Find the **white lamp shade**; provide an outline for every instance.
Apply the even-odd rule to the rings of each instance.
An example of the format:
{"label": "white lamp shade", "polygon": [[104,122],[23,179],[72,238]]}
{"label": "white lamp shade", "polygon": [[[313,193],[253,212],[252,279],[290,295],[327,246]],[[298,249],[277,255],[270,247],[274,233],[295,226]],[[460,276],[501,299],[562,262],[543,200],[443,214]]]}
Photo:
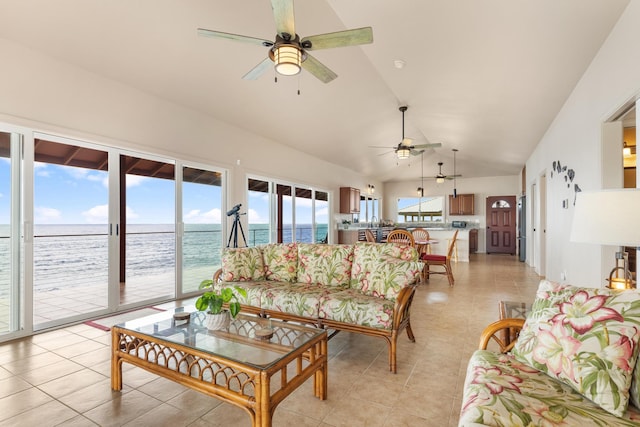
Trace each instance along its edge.
{"label": "white lamp shade", "polygon": [[411,149],[402,147],[403,148],[399,148],[396,152],[398,160],[399,159],[408,159],[410,156],[410,150]]}
{"label": "white lamp shade", "polygon": [[640,246],[640,226],[638,226],[638,217],[640,213],[640,189],[617,189],[586,192],[579,192],[576,196],[575,209],[570,238],[571,242],[593,243],[593,244],[636,247]]}

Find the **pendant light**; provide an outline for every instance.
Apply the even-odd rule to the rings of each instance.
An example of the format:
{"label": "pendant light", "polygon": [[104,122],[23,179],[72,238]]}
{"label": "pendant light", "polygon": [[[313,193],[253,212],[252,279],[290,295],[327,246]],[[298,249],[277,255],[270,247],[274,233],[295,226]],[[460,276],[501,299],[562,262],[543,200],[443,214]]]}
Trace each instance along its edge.
{"label": "pendant light", "polygon": [[453,171],[454,171],[453,178],[454,182],[453,197],[455,198],[457,197],[456,180],[456,152],[459,150],[455,149],[452,149],[453,153],[454,166]]}

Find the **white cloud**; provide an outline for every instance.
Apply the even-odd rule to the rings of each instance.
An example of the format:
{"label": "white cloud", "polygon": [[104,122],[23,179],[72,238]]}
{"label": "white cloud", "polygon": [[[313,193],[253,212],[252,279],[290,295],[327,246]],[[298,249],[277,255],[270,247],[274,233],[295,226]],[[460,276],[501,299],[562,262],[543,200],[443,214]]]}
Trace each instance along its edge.
{"label": "white cloud", "polygon": [[61,213],[58,209],[45,207],[36,207],[34,213],[35,221],[38,223],[47,223],[58,222],[61,217]]}
{"label": "white cloud", "polygon": [[89,170],[87,169],[82,168],[65,166],[66,167],[61,167],[65,172],[73,178],[76,179],[85,179],[89,173]]}
{"label": "white cloud", "polygon": [[127,174],[126,177],[126,187],[132,187],[140,185],[148,178],[146,177],[137,175]]}
{"label": "white cloud", "polygon": [[50,176],[50,172],[47,167],[48,166],[46,163],[38,162],[34,162],[34,171],[37,176],[45,177],[49,177]]}
{"label": "white cloud", "polygon": [[127,220],[134,219],[138,218],[140,216],[135,212],[128,206],[126,206],[126,210]]}
{"label": "white cloud", "polygon": [[261,218],[259,213],[256,210],[252,209],[248,209],[247,216],[248,214],[248,220],[249,224],[268,224],[269,222],[269,218]]}
{"label": "white cloud", "polygon": [[81,212],[82,216],[85,218],[85,222],[91,224],[102,224],[108,222],[108,205],[107,204],[103,205],[98,205],[93,207],[86,211]]}
{"label": "white cloud", "polygon": [[216,224],[221,222],[221,211],[217,207],[206,212],[202,212],[198,209],[191,210],[186,214],[184,216],[184,222],[193,223],[206,223],[210,224],[212,223]]}
{"label": "white cloud", "polygon": [[0,198],[4,197],[3,193],[0,193]]}

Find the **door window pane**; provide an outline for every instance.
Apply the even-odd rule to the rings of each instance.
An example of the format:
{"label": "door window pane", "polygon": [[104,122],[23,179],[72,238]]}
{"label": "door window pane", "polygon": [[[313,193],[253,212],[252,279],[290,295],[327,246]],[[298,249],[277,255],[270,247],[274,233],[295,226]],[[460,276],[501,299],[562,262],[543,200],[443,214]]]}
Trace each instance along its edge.
{"label": "door window pane", "polygon": [[296,196],[295,199],[295,241],[300,242],[311,243],[314,241],[313,230],[313,215],[312,198],[311,196],[312,192],[310,189],[296,188],[295,191]]}
{"label": "door window pane", "polygon": [[19,157],[21,136],[16,134],[0,132],[0,335],[17,331],[21,328],[20,320],[22,273],[23,246],[20,236],[20,187],[19,176],[21,161]]}
{"label": "door window pane", "polygon": [[175,293],[175,196],[174,165],[170,163],[123,155],[120,162],[121,191],[120,214],[120,304],[129,304],[164,297],[173,297]]}
{"label": "door window pane", "polygon": [[34,329],[40,329],[67,317],[94,312],[106,308],[108,304],[108,157],[107,151],[39,139],[35,141],[34,190],[34,237],[33,241],[34,261]]}
{"label": "door window pane", "polygon": [[219,172],[183,167],[183,182],[182,186],[183,214],[184,229],[182,247],[182,292],[186,293],[196,291],[201,281],[212,277],[214,272],[221,266],[221,259],[222,235],[221,231],[222,217],[222,174]]}
{"label": "door window pane", "polygon": [[249,228],[247,238],[247,246],[253,246],[270,243],[270,198],[269,183],[262,180],[248,179],[248,207],[247,212]]}
{"label": "door window pane", "polygon": [[294,241],[292,230],[293,224],[293,220],[292,191],[292,187],[288,185],[276,184],[276,225],[277,243],[289,243]]}
{"label": "door window pane", "polygon": [[328,193],[321,191],[315,191],[315,238],[315,242],[322,243],[328,243],[329,208],[328,201]]}

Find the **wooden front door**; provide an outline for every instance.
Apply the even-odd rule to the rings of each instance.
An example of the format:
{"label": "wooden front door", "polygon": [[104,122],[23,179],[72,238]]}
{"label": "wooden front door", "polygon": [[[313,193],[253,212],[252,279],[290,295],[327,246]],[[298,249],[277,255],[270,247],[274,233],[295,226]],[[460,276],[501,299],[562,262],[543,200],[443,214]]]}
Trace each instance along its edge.
{"label": "wooden front door", "polygon": [[516,196],[492,196],[486,198],[486,222],[487,226],[486,233],[486,250],[487,254],[496,253],[509,253],[515,256],[516,248]]}

